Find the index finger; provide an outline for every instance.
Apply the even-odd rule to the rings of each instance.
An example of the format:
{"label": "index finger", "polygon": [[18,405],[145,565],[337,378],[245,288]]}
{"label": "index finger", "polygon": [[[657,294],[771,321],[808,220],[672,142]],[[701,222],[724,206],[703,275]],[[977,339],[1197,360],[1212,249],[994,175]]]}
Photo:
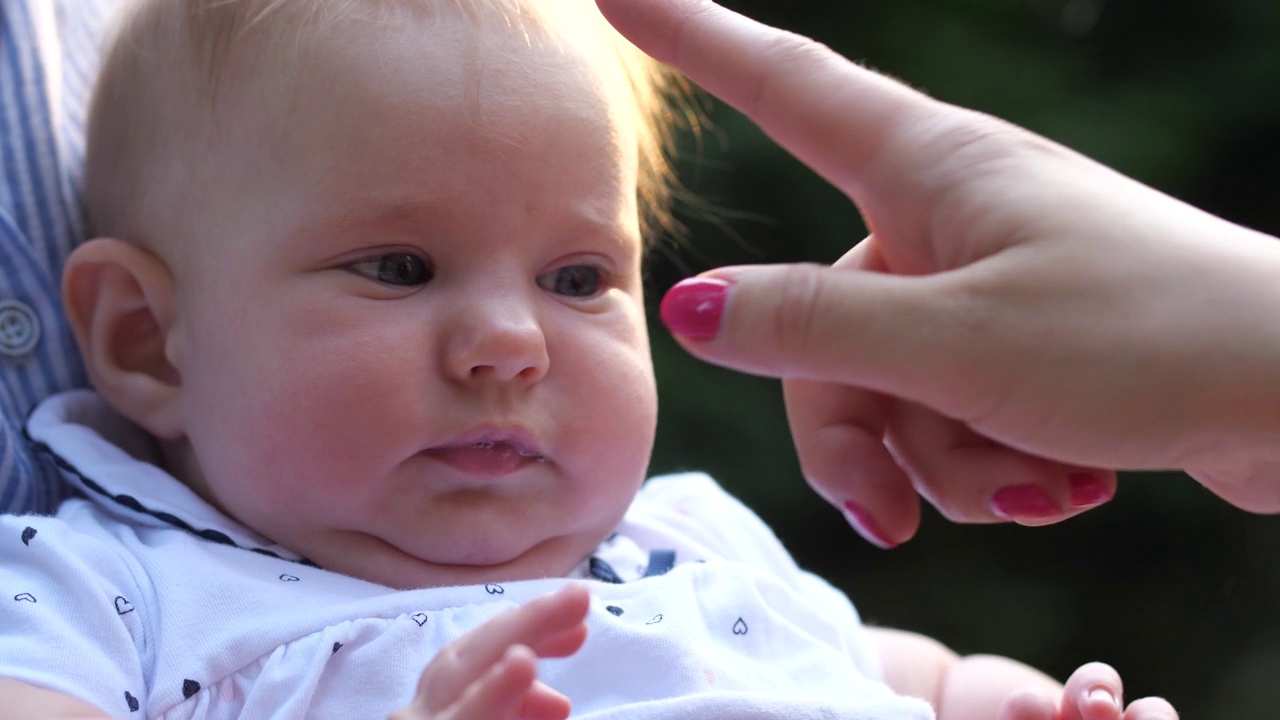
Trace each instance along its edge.
{"label": "index finger", "polygon": [[898,82],[859,66],[809,38],[760,23],[706,0],[596,0],[601,11],[620,33],[655,59],[679,69],[697,84],[747,115],[773,139],[830,182],[854,195],[870,158],[906,119],[923,117],[946,106]]}

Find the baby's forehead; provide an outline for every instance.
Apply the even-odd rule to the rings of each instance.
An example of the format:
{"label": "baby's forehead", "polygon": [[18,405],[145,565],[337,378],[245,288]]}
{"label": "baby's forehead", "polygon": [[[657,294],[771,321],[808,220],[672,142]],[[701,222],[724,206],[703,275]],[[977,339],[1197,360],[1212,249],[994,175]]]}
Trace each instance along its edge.
{"label": "baby's forehead", "polygon": [[478,37],[531,46],[549,42],[574,45],[579,50],[617,56],[609,39],[614,33],[589,0],[360,0],[195,0],[204,6],[200,12],[192,13],[187,20],[196,58],[207,58],[207,68],[216,78],[226,60],[242,52],[257,60],[266,60],[259,53],[267,52],[277,61],[304,58],[308,51],[350,41],[353,36],[410,28],[421,33],[421,42],[431,42],[430,32],[441,28],[454,35],[471,32]]}
{"label": "baby's forehead", "polygon": [[204,86],[218,122],[232,121],[248,108],[240,107],[228,117],[217,112],[219,99],[253,87],[255,102],[276,105],[292,101],[305,83],[295,82],[299,77],[321,73],[357,73],[370,67],[364,60],[392,43],[441,44],[458,50],[432,59],[429,66],[405,64],[403,55],[393,55],[402,80],[412,75],[445,77],[463,71],[475,87],[498,88],[511,77],[501,75],[504,61],[517,57],[537,83],[554,88],[583,85],[570,75],[591,75],[594,93],[640,122],[648,100],[638,97],[652,78],[639,78],[619,39],[588,0],[553,0],[537,3],[526,0],[367,0],[367,4],[312,0],[319,5],[340,5],[341,12],[325,16],[301,1],[279,3],[280,10],[264,17],[233,16],[228,23],[205,17],[194,29],[204,38],[195,42],[195,60],[204,62],[194,83],[197,93]]}
{"label": "baby's forehead", "polygon": [[[287,131],[278,120],[294,104],[339,106],[344,102],[323,82],[300,82],[305,74],[316,75],[315,66],[336,63],[335,68],[356,76],[361,55],[376,55],[388,42],[429,43],[471,39],[473,48],[489,48],[484,62],[499,63],[503,54],[546,62],[530,76],[565,97],[574,91],[587,102],[605,101],[611,120],[639,133],[641,192],[661,196],[665,169],[661,133],[662,79],[652,64],[612,30],[590,0],[211,0],[140,0],[140,9],[111,46],[99,88],[106,87],[94,118],[97,156],[93,203],[98,218],[142,211],[138,195],[110,189],[132,186],[158,195],[150,210],[167,213],[160,186],[192,188],[193,175],[203,163],[212,168],[232,137],[259,127],[274,133]],[[402,78],[477,65],[475,53],[457,53],[431,60],[442,68],[396,66]],[[591,75],[590,84],[573,81],[569,75]]]}

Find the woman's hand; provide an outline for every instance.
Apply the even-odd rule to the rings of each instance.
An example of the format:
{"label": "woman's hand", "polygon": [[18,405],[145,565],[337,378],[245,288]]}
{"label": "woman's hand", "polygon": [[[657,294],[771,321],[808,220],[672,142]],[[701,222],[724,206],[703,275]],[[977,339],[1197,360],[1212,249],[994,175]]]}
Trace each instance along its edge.
{"label": "woman's hand", "polygon": [[811,40],[757,23],[705,0],[596,0],[604,13],[633,42],[754,119],[770,136],[854,200],[872,233],[830,268],[806,265],[723,268],[677,285],[663,301],[663,319],[688,350],[703,359],[747,372],[783,378],[792,429],[806,479],[871,541],[889,547],[910,538],[919,523],[919,494],[954,521],[1050,523],[1106,501],[1116,489],[1113,469],[1183,469],[1239,507],[1268,513],[1280,510],[1280,242],[1197,210],[1014,125],[940,102],[850,62]]}
{"label": "woman's hand", "polygon": [[558,592],[534,600],[515,610],[497,616],[441,650],[422,672],[413,703],[390,715],[390,720],[563,720],[569,716],[571,708],[569,699],[536,679],[537,659],[544,657],[565,657],[577,651],[586,639],[587,630],[586,617],[591,599],[585,586],[572,583]]}

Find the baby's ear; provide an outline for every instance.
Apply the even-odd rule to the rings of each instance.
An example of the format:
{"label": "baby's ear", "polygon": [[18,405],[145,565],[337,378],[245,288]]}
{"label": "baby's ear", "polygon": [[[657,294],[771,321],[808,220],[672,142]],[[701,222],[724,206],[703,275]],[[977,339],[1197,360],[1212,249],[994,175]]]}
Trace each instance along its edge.
{"label": "baby's ear", "polygon": [[153,253],[118,239],[96,238],[77,247],[69,257],[63,274],[62,291],[63,303],[93,386],[112,407],[160,439],[175,440],[183,436],[180,409],[181,376],[166,350],[175,315],[173,280],[167,265]]}

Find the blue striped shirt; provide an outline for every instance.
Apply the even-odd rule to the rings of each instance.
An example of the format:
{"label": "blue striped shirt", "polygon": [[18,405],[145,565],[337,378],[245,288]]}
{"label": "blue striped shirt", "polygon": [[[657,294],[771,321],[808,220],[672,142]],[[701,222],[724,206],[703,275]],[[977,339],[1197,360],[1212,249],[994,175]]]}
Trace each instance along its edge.
{"label": "blue striped shirt", "polygon": [[61,495],[55,470],[31,451],[20,430],[27,414],[36,403],[52,393],[88,384],[70,331],[62,315],[59,294],[60,272],[69,250],[85,236],[81,202],[81,180],[84,157],[84,118],[87,100],[97,65],[105,19],[118,0],[0,0],[0,512],[51,512]]}

